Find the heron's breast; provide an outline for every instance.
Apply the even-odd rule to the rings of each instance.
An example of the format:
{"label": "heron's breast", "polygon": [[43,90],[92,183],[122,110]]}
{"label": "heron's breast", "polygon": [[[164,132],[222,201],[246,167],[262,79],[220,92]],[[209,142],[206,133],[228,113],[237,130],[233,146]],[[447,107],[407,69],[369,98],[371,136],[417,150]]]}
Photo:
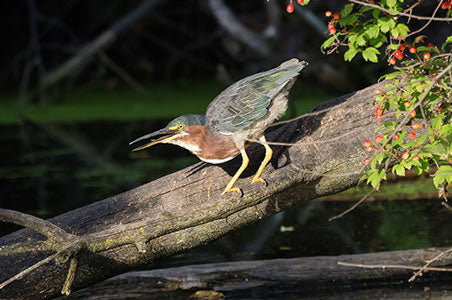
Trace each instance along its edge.
{"label": "heron's breast", "polygon": [[185,138],[187,143],[188,143],[197,145],[198,151],[191,151],[202,160],[210,163],[217,164],[225,162],[232,159],[240,153],[240,151],[234,142],[231,135],[214,134],[209,132],[205,126],[198,125],[200,126],[191,126],[187,129],[188,135],[182,138],[182,142]]}

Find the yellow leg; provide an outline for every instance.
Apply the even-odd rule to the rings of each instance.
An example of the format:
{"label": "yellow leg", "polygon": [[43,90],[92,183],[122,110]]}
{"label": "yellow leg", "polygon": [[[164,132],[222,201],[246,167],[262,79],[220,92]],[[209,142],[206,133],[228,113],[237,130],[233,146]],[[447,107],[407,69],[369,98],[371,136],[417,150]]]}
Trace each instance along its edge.
{"label": "yellow leg", "polygon": [[246,153],[245,149],[240,149],[240,150],[242,157],[242,165],[230,181],[223,192],[222,191],[222,195],[223,195],[232,191],[234,191],[238,193],[239,194],[241,194],[240,189],[236,187],[234,189],[233,186],[239,177],[243,172],[245,170],[249,163],[249,159]]}
{"label": "yellow leg", "polygon": [[264,136],[262,136],[259,140],[265,148],[266,151],[264,159],[261,164],[258,170],[252,180],[252,183],[259,182],[266,184],[264,180],[260,177],[264,169],[270,160],[272,156],[273,152],[269,145],[268,145]]}

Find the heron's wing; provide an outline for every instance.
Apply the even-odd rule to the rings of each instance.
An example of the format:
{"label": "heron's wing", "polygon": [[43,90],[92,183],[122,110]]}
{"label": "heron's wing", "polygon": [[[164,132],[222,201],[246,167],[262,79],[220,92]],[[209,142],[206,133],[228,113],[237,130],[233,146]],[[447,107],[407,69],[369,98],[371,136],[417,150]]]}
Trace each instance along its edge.
{"label": "heron's wing", "polygon": [[226,89],[211,102],[206,111],[207,124],[212,131],[226,134],[230,134],[240,129],[251,125],[256,121],[265,116],[274,98],[283,91],[288,91],[292,85],[300,71],[308,64],[304,62],[300,62],[295,58],[285,62],[276,68],[247,77],[235,83]]}

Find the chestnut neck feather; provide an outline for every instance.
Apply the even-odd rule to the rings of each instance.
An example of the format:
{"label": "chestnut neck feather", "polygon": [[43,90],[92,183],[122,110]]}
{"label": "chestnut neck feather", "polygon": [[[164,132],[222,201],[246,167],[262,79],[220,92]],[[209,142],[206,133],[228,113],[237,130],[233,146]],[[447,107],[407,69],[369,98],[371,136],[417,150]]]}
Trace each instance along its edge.
{"label": "chestnut neck feather", "polygon": [[199,151],[191,151],[196,155],[203,160],[223,160],[228,158],[232,158],[238,155],[240,151],[230,136],[218,134],[214,134],[210,133],[204,125],[193,125],[186,128],[185,130],[188,134],[181,137],[179,140],[183,143],[191,145],[196,145],[199,147]]}

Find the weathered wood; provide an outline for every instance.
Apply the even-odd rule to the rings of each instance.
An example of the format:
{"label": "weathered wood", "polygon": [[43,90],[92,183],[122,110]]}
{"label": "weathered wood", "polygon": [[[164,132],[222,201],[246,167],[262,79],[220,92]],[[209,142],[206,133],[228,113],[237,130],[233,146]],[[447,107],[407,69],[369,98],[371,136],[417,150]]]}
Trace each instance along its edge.
{"label": "weathered wood", "polygon": [[[72,289],[78,289],[163,257],[189,249],[217,238],[228,232],[309,200],[342,191],[356,184],[363,172],[362,159],[368,155],[363,149],[362,140],[373,138],[375,129],[381,124],[374,120],[374,92],[376,88],[382,88],[381,84],[327,102],[315,109],[322,112],[285,125],[267,135],[267,141],[297,143],[291,147],[274,146],[274,157],[262,176],[268,183],[268,188],[258,184],[250,184],[251,178],[263,157],[263,148],[259,146],[249,148],[251,165],[236,184],[243,189],[244,197],[240,198],[234,192],[222,197],[220,193],[240,164],[240,157],[222,166],[208,166],[196,165],[159,179],[129,191],[55,217],[50,221],[72,234],[89,236],[87,241],[73,246],[85,249],[82,253],[70,252],[79,255],[79,265]],[[39,247],[45,238],[28,230],[22,230],[0,239],[0,283],[52,253],[47,246]],[[65,279],[69,263],[57,264],[52,260],[31,273],[0,290],[0,297],[35,298],[48,298],[58,294]],[[17,255],[6,255],[1,253],[11,253],[11,249],[21,252]]]}
{"label": "weathered wood", "polygon": [[[221,292],[229,299],[233,298],[240,299],[251,297],[255,299],[262,297],[278,296],[282,300],[281,291],[286,295],[311,296],[324,297],[334,295],[339,299],[338,294],[352,291],[358,299],[371,299],[373,294],[368,291],[369,287],[375,288],[377,293],[388,295],[400,296],[408,291],[415,293],[410,296],[415,296],[424,291],[424,286],[429,288],[427,295],[423,294],[423,300],[428,295],[433,296],[438,294],[437,283],[445,283],[452,279],[452,273],[427,273],[412,284],[408,284],[408,279],[412,276],[413,270],[392,268],[368,269],[339,265],[338,261],[356,264],[375,264],[417,266],[421,267],[430,259],[438,255],[441,249],[426,249],[424,250],[415,250],[323,257],[310,257],[290,259],[282,259],[209,264],[188,266],[147,271],[128,272],[76,292],[66,299],[85,299],[102,296],[106,299],[125,299],[132,294],[134,298],[143,298],[162,299],[162,295],[171,291],[176,291],[181,295],[187,295],[187,291],[192,293],[197,290],[213,290]],[[450,253],[436,264],[452,264],[452,259]],[[447,285],[439,290],[452,292],[452,287]]]}

